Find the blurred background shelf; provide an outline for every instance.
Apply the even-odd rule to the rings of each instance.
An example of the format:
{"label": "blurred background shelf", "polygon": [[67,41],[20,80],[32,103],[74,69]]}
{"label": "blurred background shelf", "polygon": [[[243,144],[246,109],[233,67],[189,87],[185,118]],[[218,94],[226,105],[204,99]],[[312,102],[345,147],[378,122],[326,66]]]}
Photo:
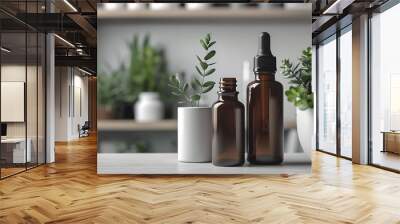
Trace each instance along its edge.
{"label": "blurred background shelf", "polygon": [[247,9],[233,9],[229,10],[223,9],[194,10],[185,10],[181,9],[169,10],[126,10],[122,9],[112,10],[98,10],[98,19],[277,19],[281,20],[288,19],[297,19],[309,16],[311,20],[311,11],[303,8],[292,9],[278,8],[265,9],[253,8]]}
{"label": "blurred background shelf", "polygon": [[102,131],[173,131],[177,129],[177,121],[175,120],[163,120],[156,122],[137,122],[133,120],[125,120],[119,119],[121,120],[99,120],[97,126],[98,124],[98,129]]}

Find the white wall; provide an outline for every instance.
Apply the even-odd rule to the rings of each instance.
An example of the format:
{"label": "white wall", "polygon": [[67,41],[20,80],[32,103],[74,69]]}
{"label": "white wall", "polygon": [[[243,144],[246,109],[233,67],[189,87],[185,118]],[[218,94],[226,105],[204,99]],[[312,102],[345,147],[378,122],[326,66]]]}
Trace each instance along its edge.
{"label": "white wall", "polygon": [[[55,100],[55,121],[56,125],[55,141],[67,141],[77,139],[79,134],[78,131],[78,124],[83,125],[88,119],[88,78],[82,75],[85,75],[75,68],[67,67],[56,67]],[[80,113],[79,108],[75,106],[81,104],[82,113]],[[80,99],[82,103],[79,103],[79,94],[81,95]]]}
{"label": "white wall", "polygon": [[[216,48],[217,52],[216,59],[217,74],[213,78],[215,82],[222,76],[237,77],[240,85],[248,85],[241,82],[243,61],[250,61],[252,70],[253,58],[257,54],[258,38],[259,33],[265,31],[270,32],[272,44],[272,52],[276,56],[278,71],[275,78],[283,84],[285,89],[289,88],[288,83],[279,72],[279,67],[283,59],[288,58],[296,62],[302,50],[311,46],[311,17],[303,17],[296,20],[246,20],[238,21],[220,20],[216,21],[210,20],[188,21],[167,20],[163,21],[157,20],[98,20],[98,59],[99,71],[107,72],[118,67],[121,62],[127,63],[131,57],[127,43],[132,40],[134,34],[139,34],[143,37],[146,33],[150,34],[152,43],[165,49],[170,72],[184,72],[188,75],[195,74],[196,54],[203,54],[198,39],[208,32],[213,33],[213,38],[217,41]],[[295,107],[285,99],[284,109],[285,122],[295,123]],[[209,105],[216,100],[216,87],[212,92],[208,93],[205,102]],[[243,90],[238,96],[242,99]]]}

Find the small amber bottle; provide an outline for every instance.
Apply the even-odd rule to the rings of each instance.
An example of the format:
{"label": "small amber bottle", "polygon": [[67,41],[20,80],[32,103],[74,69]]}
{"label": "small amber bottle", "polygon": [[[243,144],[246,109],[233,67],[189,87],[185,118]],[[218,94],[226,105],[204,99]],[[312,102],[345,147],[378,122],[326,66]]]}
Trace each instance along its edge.
{"label": "small amber bottle", "polygon": [[244,134],[245,131],[244,126],[244,105],[238,101],[238,93],[236,90],[236,78],[221,78],[220,83],[220,89],[218,93],[218,101],[214,103],[212,107],[213,127],[212,159],[213,166],[241,166],[244,162],[244,152],[245,143]]}
{"label": "small amber bottle", "polygon": [[257,55],[254,59],[254,71],[256,80],[248,84],[247,90],[248,128],[248,155],[247,160],[253,164],[280,164],[283,160],[283,85],[275,80],[276,64],[276,58],[272,54],[270,50],[270,35],[265,32],[260,35],[259,50]]}

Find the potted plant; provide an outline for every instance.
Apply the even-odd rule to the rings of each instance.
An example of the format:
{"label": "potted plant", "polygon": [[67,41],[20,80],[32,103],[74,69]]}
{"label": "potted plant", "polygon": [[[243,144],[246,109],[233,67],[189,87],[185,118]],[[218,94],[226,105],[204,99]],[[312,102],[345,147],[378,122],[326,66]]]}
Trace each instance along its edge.
{"label": "potted plant", "polygon": [[130,92],[129,76],[126,71],[125,66],[122,65],[117,69],[108,74],[102,72],[98,77],[98,115],[99,119],[124,118],[130,115],[123,106],[127,104],[127,102],[131,102],[134,98]]}
{"label": "potted plant", "polygon": [[[162,50],[151,46],[150,41],[150,36],[147,34],[141,42],[138,36],[134,36],[133,41],[129,43],[131,57],[128,66],[122,64],[116,69],[109,73],[102,74],[98,77],[99,83],[99,104],[101,108],[109,110],[112,108],[113,114],[113,118],[132,118],[134,113],[136,121],[156,121],[162,119],[164,115],[164,105],[161,101],[159,92],[164,93],[166,91],[167,71],[166,61]],[[169,100],[163,93],[163,102]]]}
{"label": "potted plant", "polygon": [[162,52],[151,45],[149,35],[146,35],[141,43],[139,39],[136,35],[130,45],[131,55],[129,70],[131,86],[132,86],[131,90],[133,95],[137,96],[137,101],[134,106],[135,120],[141,122],[151,122],[163,119],[164,115],[164,106],[160,98],[159,92],[162,90],[162,80],[165,76],[164,71],[165,67]]}
{"label": "potted plant", "polygon": [[205,52],[203,56],[196,56],[199,63],[195,66],[196,74],[190,84],[190,85],[176,76],[170,76],[169,85],[172,89],[171,93],[177,97],[182,106],[183,107],[178,107],[178,161],[187,162],[207,162],[211,161],[212,127],[211,123],[212,119],[211,108],[209,107],[200,106],[200,100],[203,95],[213,89],[215,82],[208,80],[208,77],[217,71],[214,67],[215,63],[210,60],[217,54],[213,47],[217,41],[212,41],[211,34],[207,34],[204,38],[200,39],[200,43]]}
{"label": "potted plant", "polygon": [[312,76],[311,71],[312,55],[311,48],[309,47],[302,51],[302,55],[299,59],[299,62],[295,65],[287,59],[283,60],[281,65],[282,73],[286,78],[290,80],[289,83],[291,85],[287,91],[285,91],[288,101],[293,103],[296,107],[297,121],[297,130],[300,142],[303,149],[304,153],[310,154],[312,147],[312,138],[314,130],[313,107]]}

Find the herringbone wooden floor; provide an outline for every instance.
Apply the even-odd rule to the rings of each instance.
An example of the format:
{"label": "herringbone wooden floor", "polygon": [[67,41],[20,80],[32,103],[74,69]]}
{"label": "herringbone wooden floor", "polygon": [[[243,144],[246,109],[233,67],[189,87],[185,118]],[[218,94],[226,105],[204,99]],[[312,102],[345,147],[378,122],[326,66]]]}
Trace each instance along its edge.
{"label": "herringbone wooden floor", "polygon": [[400,175],[368,166],[351,165],[351,162],[321,153],[314,153],[313,158],[313,173],[309,175],[277,176],[124,176],[97,176],[96,171],[96,141],[93,136],[80,141],[57,145],[56,163],[40,167],[7,179],[0,181],[0,223],[158,223],[336,223],[400,223]]}

